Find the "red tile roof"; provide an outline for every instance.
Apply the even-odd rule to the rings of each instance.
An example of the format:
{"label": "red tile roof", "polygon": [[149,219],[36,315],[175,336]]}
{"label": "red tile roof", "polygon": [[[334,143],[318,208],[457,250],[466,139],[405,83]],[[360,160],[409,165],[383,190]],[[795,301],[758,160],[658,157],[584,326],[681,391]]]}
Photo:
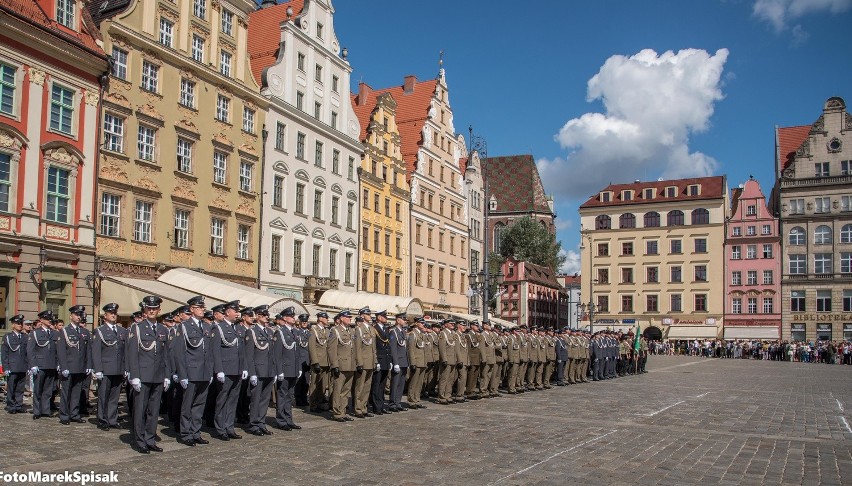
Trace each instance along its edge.
{"label": "red tile roof", "polygon": [[743,189],[738,187],[732,190],[731,199],[731,213],[732,215],[736,214],[738,207],[740,197],[743,193]]}
{"label": "red tile roof", "polygon": [[377,106],[379,96],[374,95],[371,87],[365,83],[362,83],[364,87],[363,95],[353,94],[350,96],[353,109],[359,122],[361,127],[360,138],[362,142],[366,141],[368,128]]}
{"label": "red tile roof", "polygon": [[280,40],[281,23],[288,19],[286,12],[288,8],[292,8],[293,12],[291,19],[295,19],[301,12],[304,6],[304,0],[290,0],[289,2],[283,3],[270,7],[257,10],[249,14],[247,51],[248,50],[252,73],[258,85],[262,86],[262,71],[275,63],[277,59]]}
{"label": "red tile roof", "polygon": [[782,127],[777,129],[779,166],[779,171],[782,171],[794,160],[796,152],[803,142],[807,140],[812,125],[802,125],[804,126]]}
{"label": "red tile roof", "polygon": [[548,202],[538,170],[532,155],[520,155],[493,157],[484,160],[484,174],[488,184],[489,200],[493,195],[497,200],[497,211],[492,211],[492,216],[504,212],[534,212],[551,213]]}
{"label": "red tile roof", "polygon": [[105,53],[97,42],[101,36],[87,8],[82,9],[81,32],[76,32],[61,25],[45,11],[36,0],[1,0],[0,9],[5,11],[25,22],[47,30],[57,37],[76,46],[85,48],[97,55],[105,57]]}
{"label": "red tile roof", "polygon": [[463,157],[459,159],[459,168],[462,174],[464,175],[467,167],[468,157]]}
{"label": "red tile roof", "polygon": [[[606,202],[601,201],[600,193],[589,198],[580,208],[643,204],[676,201],[705,200],[725,197],[725,176],[714,176],[710,177],[644,182],[637,182],[626,184],[611,184],[599,192],[612,191],[610,201]],[[696,196],[687,195],[687,187],[695,184],[701,184],[700,194]],[[673,198],[667,198],[664,194],[664,188],[674,186],[678,188],[677,195]],[[629,201],[622,201],[621,196],[622,190],[634,190],[633,199]],[[644,190],[650,188],[655,189],[655,199],[644,199]]]}

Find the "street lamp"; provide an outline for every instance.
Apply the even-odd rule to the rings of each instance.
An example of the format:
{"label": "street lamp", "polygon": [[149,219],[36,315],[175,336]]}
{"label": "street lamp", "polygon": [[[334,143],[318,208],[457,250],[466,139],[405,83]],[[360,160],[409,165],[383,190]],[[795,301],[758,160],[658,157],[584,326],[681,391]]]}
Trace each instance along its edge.
{"label": "street lamp", "polygon": [[[490,275],[485,268],[479,272],[468,275],[469,286],[473,294],[482,296],[483,305],[482,308],[482,317],[483,321],[488,320],[487,308],[488,302],[501,296],[506,290],[502,288],[504,280],[504,275],[501,270],[495,275]],[[493,286],[499,287],[492,297],[489,294],[489,289]]]}
{"label": "street lamp", "polygon": [[[580,306],[589,311],[589,330],[590,334],[593,333],[594,313],[597,308],[594,302],[594,284],[597,280],[593,278],[593,256],[592,237],[589,232],[584,232],[581,226],[581,239],[588,241],[589,259],[589,301],[587,305],[582,305]],[[581,240],[581,251],[585,249],[585,244]]]}

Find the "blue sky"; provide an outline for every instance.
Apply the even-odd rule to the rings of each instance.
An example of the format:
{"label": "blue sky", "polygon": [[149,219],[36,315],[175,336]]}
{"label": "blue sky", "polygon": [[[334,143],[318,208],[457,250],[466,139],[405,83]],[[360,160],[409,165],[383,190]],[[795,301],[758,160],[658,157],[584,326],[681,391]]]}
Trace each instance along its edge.
{"label": "blue sky", "polygon": [[352,89],[362,80],[377,89],[400,84],[407,73],[425,79],[437,76],[439,50],[443,50],[456,130],[467,136],[469,126],[487,139],[489,156],[531,153],[537,158],[546,189],[557,200],[558,236],[570,258],[564,271],[579,271],[577,206],[606,184],[671,177],[726,174],[730,188],[755,175],[768,195],[773,184],[774,126],[808,125],[817,119],[828,96],[841,96],[852,106],[852,0],[679,0],[578,2],[554,0],[529,1],[479,0],[457,1],[335,0],[335,29],[342,46],[347,46],[353,70]]}

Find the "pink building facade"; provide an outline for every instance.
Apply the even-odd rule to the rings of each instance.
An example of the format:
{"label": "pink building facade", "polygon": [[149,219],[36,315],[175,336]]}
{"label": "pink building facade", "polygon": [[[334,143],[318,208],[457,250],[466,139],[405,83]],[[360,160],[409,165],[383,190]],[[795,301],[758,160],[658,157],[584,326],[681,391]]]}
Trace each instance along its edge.
{"label": "pink building facade", "polygon": [[560,307],[560,294],[564,295],[563,304],[567,302],[567,297],[564,293],[555,273],[551,269],[509,257],[502,267],[506,292],[501,295],[498,311],[498,317],[520,325],[536,326],[552,329],[563,327],[568,324],[560,321],[559,313]]}
{"label": "pink building facade", "polygon": [[729,340],[738,339],[779,339],[781,330],[781,254],[778,219],[771,214],[767,207],[766,198],[757,181],[752,178],[731,193],[731,215],[726,224],[725,257],[725,272],[726,278],[725,293],[724,338]]}

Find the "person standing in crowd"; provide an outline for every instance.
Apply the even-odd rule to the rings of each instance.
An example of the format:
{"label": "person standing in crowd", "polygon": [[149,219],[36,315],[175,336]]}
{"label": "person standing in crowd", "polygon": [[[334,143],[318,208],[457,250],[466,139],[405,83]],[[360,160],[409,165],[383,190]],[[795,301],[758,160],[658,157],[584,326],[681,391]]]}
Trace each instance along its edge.
{"label": "person standing in crowd", "polygon": [[[179,386],[183,389],[180,411],[180,437],[177,441],[187,446],[210,443],[201,437],[202,417],[206,403],[208,390],[213,378],[213,359],[211,347],[212,329],[202,321],[206,308],[203,296],[196,296],[188,300],[180,315],[183,319],[170,342],[170,351],[178,379]],[[189,315],[183,312],[189,310]]]}
{"label": "person standing in crowd", "polygon": [[119,428],[118,419],[118,406],[121,388],[125,378],[124,373],[126,368],[125,355],[125,348],[128,335],[128,331],[117,324],[119,305],[114,303],[108,303],[102,307],[102,317],[103,323],[94,330],[91,345],[91,366],[98,384],[97,416],[99,429],[104,430],[115,429]]}
{"label": "person standing in crowd", "polygon": [[0,358],[2,358],[2,367],[7,383],[6,388],[5,409],[8,414],[25,413],[23,399],[26,386],[28,366],[27,353],[27,336],[23,332],[24,315],[15,315],[9,319],[13,330],[4,336],[0,345]]}
{"label": "person standing in crowd", "polygon": [[376,360],[375,371],[371,378],[371,391],[370,402],[374,414],[379,415],[386,413],[391,413],[390,408],[386,406],[385,395],[385,390],[390,375],[392,359],[390,344],[390,329],[388,329],[388,322],[386,313],[382,312],[381,314],[377,314],[375,320],[372,324],[375,337]]}
{"label": "person standing in crowd", "polygon": [[333,383],[331,398],[331,408],[334,420],[341,422],[354,420],[346,415],[346,411],[350,397],[355,366],[354,362],[353,335],[350,325],[352,315],[347,309],[338,313],[334,319],[334,325],[330,332],[327,345],[329,366],[330,366]]}
{"label": "person standing in crowd", "polygon": [[225,441],[242,438],[235,431],[234,425],[236,413],[242,382],[248,379],[248,369],[245,359],[242,327],[235,324],[239,314],[239,301],[233,301],[226,304],[221,304],[213,307],[214,317],[213,334],[210,346],[212,351],[213,369],[217,382],[217,393],[214,417],[215,438]]}
{"label": "person standing in crowd", "polygon": [[326,393],[330,386],[330,370],[327,346],[328,346],[329,331],[327,327],[328,323],[328,313],[320,312],[316,314],[317,322],[311,327],[309,336],[308,345],[311,367],[310,381],[308,395],[309,410],[316,413],[321,411],[325,401]]}
{"label": "person standing in crowd", "polygon": [[[358,418],[365,418],[373,415],[368,412],[367,408],[370,397],[372,385],[372,380],[376,366],[376,346],[369,308],[360,310],[353,333],[353,343],[355,358],[355,372],[353,380],[353,408],[354,416]],[[375,315],[384,314],[384,310]]]}
{"label": "person standing in crowd", "polygon": [[310,358],[308,346],[309,334],[309,314],[300,314],[298,318],[297,326],[293,328],[293,333],[299,343],[296,349],[298,367],[300,372],[296,381],[294,391],[294,399],[297,406],[308,406],[308,385],[310,377]]}
{"label": "person standing in crowd", "polygon": [[[426,406],[421,404],[421,396],[423,388],[426,365],[426,353],[432,353],[428,348],[428,341],[425,333],[424,322],[422,318],[417,318],[414,322],[414,327],[408,336],[407,340],[408,362],[409,366],[408,391],[407,397],[410,408],[415,409],[426,408]],[[396,316],[397,318],[401,317],[407,319],[406,314],[402,313]]]}
{"label": "person standing in crowd", "polygon": [[277,377],[271,348],[272,340],[271,331],[269,327],[269,315],[268,306],[264,305],[253,308],[251,313],[255,316],[256,322],[246,333],[244,340],[246,361],[249,377],[250,397],[250,419],[248,432],[255,436],[272,435],[271,431],[267,428],[265,420],[273,387]]}
{"label": "person standing in crowd", "polygon": [[407,322],[404,314],[399,314],[395,319],[395,326],[390,333],[390,347],[392,362],[391,380],[390,407],[393,412],[399,412],[404,410],[402,403],[402,398],[404,391],[409,363],[407,345],[407,336],[405,328]]}
{"label": "person standing in crowd", "polygon": [[296,383],[303,373],[299,359],[299,344],[298,331],[296,327],[295,308],[291,306],[286,308],[277,315],[275,319],[278,326],[272,339],[272,359],[275,365],[275,372],[277,376],[275,388],[276,398],[276,416],[275,427],[285,431],[300,430],[301,426],[295,425],[292,414],[292,407],[295,400],[295,393]]}
{"label": "person standing in crowd", "polygon": [[56,386],[57,368],[56,342],[54,338],[55,333],[51,328],[51,323],[54,317],[50,311],[44,310],[39,313],[36,328],[30,333],[27,344],[27,354],[28,364],[33,380],[32,395],[33,409],[33,420],[38,419],[42,416],[51,417],[51,411],[52,395]]}

